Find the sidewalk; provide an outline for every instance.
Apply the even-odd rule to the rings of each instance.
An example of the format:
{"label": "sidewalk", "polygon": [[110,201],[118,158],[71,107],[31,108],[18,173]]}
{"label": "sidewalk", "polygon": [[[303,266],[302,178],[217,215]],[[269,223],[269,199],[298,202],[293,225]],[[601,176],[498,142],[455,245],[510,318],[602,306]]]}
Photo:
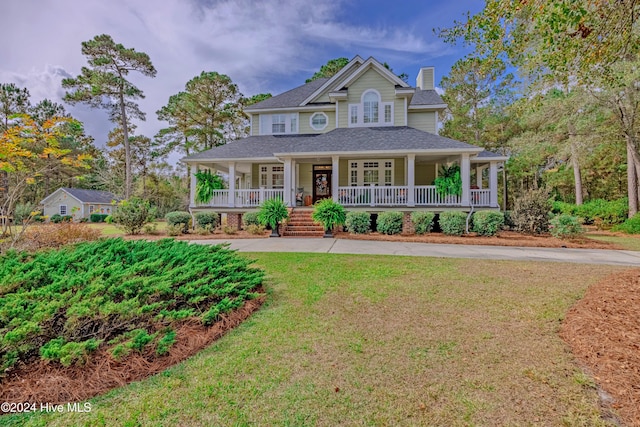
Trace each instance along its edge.
{"label": "sidewalk", "polygon": [[231,243],[231,248],[243,252],[291,252],[392,255],[458,258],[491,259],[529,261],[564,262],[591,264],[601,264],[640,267],[640,252],[615,250],[514,247],[467,245],[417,243],[313,238],[262,238],[260,239],[198,240],[192,240],[192,243],[207,244]]}

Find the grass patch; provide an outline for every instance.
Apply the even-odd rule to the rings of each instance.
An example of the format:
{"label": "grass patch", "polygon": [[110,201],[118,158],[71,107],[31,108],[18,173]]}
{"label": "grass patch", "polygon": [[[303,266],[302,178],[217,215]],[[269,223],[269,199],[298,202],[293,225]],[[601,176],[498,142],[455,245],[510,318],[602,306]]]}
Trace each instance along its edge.
{"label": "grass patch", "polygon": [[598,241],[608,242],[616,244],[620,246],[626,250],[636,251],[640,251],[640,237],[626,236],[622,235],[606,234],[597,234],[587,233],[584,237]]}
{"label": "grass patch", "polygon": [[250,255],[269,275],[267,304],[247,321],[195,357],[145,381],[129,385],[92,400],[92,413],[40,414],[0,419],[26,425],[92,426],[127,425],[449,425],[604,425],[599,416],[596,391],[580,372],[557,332],[565,312],[591,285],[619,267],[543,263],[327,254],[263,253]]}

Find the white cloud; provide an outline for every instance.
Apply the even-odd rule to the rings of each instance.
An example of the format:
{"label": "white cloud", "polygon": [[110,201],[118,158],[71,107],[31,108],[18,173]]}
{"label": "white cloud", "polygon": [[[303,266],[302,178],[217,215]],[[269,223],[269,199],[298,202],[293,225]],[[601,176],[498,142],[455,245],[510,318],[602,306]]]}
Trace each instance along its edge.
{"label": "white cloud", "polygon": [[[3,2],[3,25],[0,29],[0,38],[13,41],[0,44],[0,82],[14,82],[29,89],[35,101],[47,97],[60,103],[64,92],[60,86],[62,76],[78,74],[87,61],[80,53],[80,43],[102,33],[110,34],[117,43],[148,53],[158,72],[157,78],[153,79],[131,73],[131,80],[146,93],[146,99],[140,103],[148,122],[139,124],[138,131],[152,137],[163,125],[155,120],[155,112],[165,104],[170,96],[183,89],[186,82],[203,71],[217,71],[229,75],[246,95],[268,91],[277,92],[290,88],[303,81],[291,82],[291,76],[312,73],[329,59],[337,56],[372,55],[383,53],[382,61],[403,58],[404,63],[413,63],[425,57],[435,57],[445,52],[442,43],[427,41],[428,32],[390,25],[370,27],[365,23],[350,25],[340,21],[342,4],[334,0],[319,0],[312,3],[302,0],[267,0],[258,2],[249,0],[198,1],[170,0],[140,1],[120,0],[23,0]],[[104,112],[85,112],[77,118],[98,122],[87,125],[88,131],[100,132],[95,135],[97,144],[104,142],[109,125]],[[78,112],[83,107],[75,107],[69,111]]]}

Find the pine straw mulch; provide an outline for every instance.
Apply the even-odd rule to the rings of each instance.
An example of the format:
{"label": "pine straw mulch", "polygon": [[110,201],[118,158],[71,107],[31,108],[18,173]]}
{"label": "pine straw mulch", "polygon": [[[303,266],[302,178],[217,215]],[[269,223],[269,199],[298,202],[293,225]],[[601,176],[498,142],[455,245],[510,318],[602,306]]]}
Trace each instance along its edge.
{"label": "pine straw mulch", "polygon": [[58,363],[50,363],[41,359],[35,360],[31,363],[19,367],[1,381],[0,394],[0,401],[11,402],[44,402],[59,404],[84,400],[106,392],[131,382],[140,380],[162,371],[186,359],[206,347],[242,322],[261,306],[265,298],[264,289],[260,288],[261,297],[246,301],[242,307],[221,317],[219,321],[210,326],[204,326],[199,320],[189,319],[175,326],[176,340],[167,355],[157,356],[153,350],[142,353],[133,352],[122,362],[117,362],[106,349],[100,349],[91,355],[90,359],[83,365],[65,367]]}
{"label": "pine straw mulch", "polygon": [[477,236],[475,232],[468,235],[458,236],[448,236],[441,233],[429,233],[422,235],[385,235],[376,232],[372,233],[356,235],[345,232],[340,232],[334,233],[336,238],[344,239],[410,242],[452,244],[479,245],[506,246],[531,247],[564,248],[601,249],[624,249],[613,243],[595,240],[584,237],[580,237],[573,239],[561,239],[555,238],[550,235],[527,235],[511,231],[500,231],[497,236],[488,237],[486,236]]}
{"label": "pine straw mulch", "polygon": [[640,426],[640,270],[633,270],[611,276],[588,289],[584,298],[577,302],[568,312],[561,328],[560,335],[569,345],[582,366],[597,382],[604,411],[616,411],[624,425]]}

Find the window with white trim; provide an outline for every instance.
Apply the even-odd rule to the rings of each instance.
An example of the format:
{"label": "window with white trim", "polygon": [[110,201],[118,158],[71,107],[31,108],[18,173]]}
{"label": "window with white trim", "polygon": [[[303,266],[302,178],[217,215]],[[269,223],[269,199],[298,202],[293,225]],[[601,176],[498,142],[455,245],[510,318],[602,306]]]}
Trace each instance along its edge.
{"label": "window with white trim", "polygon": [[381,160],[353,160],[349,161],[350,171],[350,186],[393,186],[394,182],[393,169],[394,163],[393,159],[383,159]]}
{"label": "window with white trim", "polygon": [[95,210],[95,206],[93,205],[89,205],[89,212],[90,214],[94,213]]}
{"label": "window with white trim", "polygon": [[326,128],[328,124],[328,117],[325,113],[321,112],[318,112],[313,114],[310,118],[310,125],[314,130],[318,130],[318,131],[322,130]]}
{"label": "window with white trim", "polygon": [[394,102],[381,102],[381,97],[378,91],[374,89],[369,89],[363,93],[360,104],[349,104],[349,127],[366,126],[392,126],[394,121]]}
{"label": "window with white trim", "polygon": [[284,188],[284,166],[281,164],[274,164],[272,165],[260,165],[260,186],[265,188],[274,189],[280,189]]}
{"label": "window with white trim", "polygon": [[59,214],[63,216],[67,215],[67,205],[59,205]]}
{"label": "window with white trim", "polygon": [[292,114],[260,114],[260,135],[285,134],[298,133],[298,116],[297,112]]}

